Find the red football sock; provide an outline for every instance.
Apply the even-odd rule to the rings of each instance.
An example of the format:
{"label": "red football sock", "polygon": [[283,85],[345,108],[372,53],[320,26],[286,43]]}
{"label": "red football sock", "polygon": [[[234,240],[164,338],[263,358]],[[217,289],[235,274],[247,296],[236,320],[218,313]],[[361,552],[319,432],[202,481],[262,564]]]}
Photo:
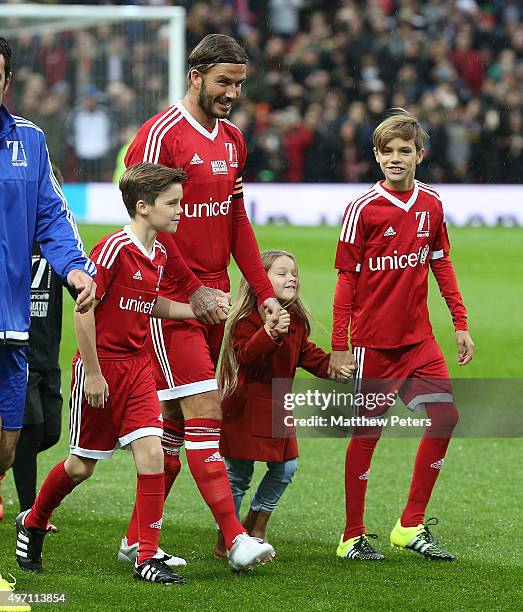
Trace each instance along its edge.
{"label": "red football sock", "polygon": [[345,467],[346,524],[343,537],[345,541],[366,532],[364,522],[365,498],[372,457],[381,433],[380,427],[366,430],[355,430],[347,449]]}
{"label": "red football sock", "polygon": [[[184,420],[178,420],[164,419],[164,434],[162,438],[162,446],[164,450],[164,479],[165,499],[166,499],[181,469],[181,465],[179,457],[180,448],[183,444],[184,426]],[[126,535],[128,545],[135,544],[138,540],[138,525],[136,504],[135,504]]]}
{"label": "red football sock", "polygon": [[56,465],[48,474],[43,483],[29,514],[25,517],[25,527],[36,527],[45,529],[53,511],[59,506],[62,501],[79,483],[73,481],[67,473],[64,466],[65,460]]}
{"label": "red football sock", "polygon": [[458,413],[453,403],[427,404],[427,414],[431,421],[431,425],[427,427],[418,447],[407,504],[401,516],[401,524],[405,527],[412,527],[424,523],[425,517],[425,511],[441,469],[443,465],[445,456],[453,430],[458,420]]}
{"label": "red football sock", "polygon": [[164,473],[157,474],[137,474],[137,484],[136,505],[138,522],[138,539],[139,543],[137,564],[140,564],[154,556],[158,549],[164,502]]}
{"label": "red football sock", "polygon": [[211,511],[224,537],[227,549],[232,548],[233,540],[241,533],[247,533],[236,517],[232,494],[224,462],[219,452],[220,420],[197,418],[186,420],[185,425],[185,441],[187,462],[200,492]]}
{"label": "red football sock", "polygon": [[165,497],[166,499],[181,469],[179,454],[184,441],[184,436],[185,424],[184,420],[164,419],[163,430],[162,445],[164,453],[165,489]]}

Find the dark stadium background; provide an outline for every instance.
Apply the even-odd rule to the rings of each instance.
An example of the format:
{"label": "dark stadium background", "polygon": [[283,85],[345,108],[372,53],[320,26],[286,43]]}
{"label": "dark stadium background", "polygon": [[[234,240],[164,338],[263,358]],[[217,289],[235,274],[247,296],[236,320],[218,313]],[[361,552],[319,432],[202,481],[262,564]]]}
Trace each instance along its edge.
{"label": "dark stadium background", "polygon": [[[519,183],[523,166],[522,84],[523,80],[523,3],[516,0],[363,0],[223,0],[166,2],[159,0],[151,2],[89,2],[80,4],[178,5],[187,8],[186,45],[189,50],[206,34],[214,32],[229,33],[242,41],[250,55],[249,77],[243,91],[242,102],[232,118],[244,131],[250,150],[244,179],[260,182],[374,182],[375,172],[368,141],[373,128],[388,107],[405,107],[419,117],[432,136],[425,163],[418,178],[428,183]],[[66,181],[89,181],[91,177],[78,174],[73,151],[65,146],[69,112],[82,102],[82,94],[92,86],[100,103],[109,107],[116,135],[104,160],[104,178],[111,181],[116,153],[143,120],[167,106],[166,41],[161,23],[133,22],[124,27],[109,24],[56,35],[25,36],[13,41],[15,82],[6,101],[20,114],[33,120],[46,131],[51,157],[64,171]]]}

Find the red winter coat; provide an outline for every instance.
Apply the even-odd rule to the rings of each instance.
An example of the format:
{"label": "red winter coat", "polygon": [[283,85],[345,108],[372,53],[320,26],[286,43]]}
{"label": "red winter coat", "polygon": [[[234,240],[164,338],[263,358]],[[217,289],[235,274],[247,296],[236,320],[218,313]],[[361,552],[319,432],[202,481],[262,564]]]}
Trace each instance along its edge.
{"label": "red winter coat", "polygon": [[[263,323],[257,310],[253,310],[247,317],[239,320],[234,329],[232,342],[239,365],[238,385],[233,394],[222,401],[222,419],[220,449],[224,457],[255,460],[266,462],[281,462],[295,458],[299,455],[296,437],[292,434],[288,437],[272,438],[272,424],[273,409],[281,411],[283,406],[273,406],[272,389],[272,378],[294,379],[296,367],[301,367],[319,377],[326,377],[330,355],[308,340],[304,323],[292,311],[289,334],[275,341],[269,336],[263,327]],[[284,414],[293,414],[286,410]]]}

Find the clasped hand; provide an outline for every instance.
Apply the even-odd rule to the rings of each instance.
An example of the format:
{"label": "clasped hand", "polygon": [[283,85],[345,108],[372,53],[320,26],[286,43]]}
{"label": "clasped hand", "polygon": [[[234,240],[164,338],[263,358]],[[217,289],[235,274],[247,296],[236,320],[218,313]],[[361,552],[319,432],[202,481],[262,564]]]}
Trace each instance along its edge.
{"label": "clasped hand", "polygon": [[267,309],[265,309],[265,324],[264,326],[267,333],[275,340],[276,340],[280,337],[289,333],[291,318],[287,310],[281,308],[278,315],[278,319],[274,325],[274,314]]}
{"label": "clasped hand", "polygon": [[352,377],[357,368],[357,364],[353,354],[349,350],[345,351],[335,351],[333,350],[329,361],[328,374],[329,378],[343,382],[347,382],[350,377]]}

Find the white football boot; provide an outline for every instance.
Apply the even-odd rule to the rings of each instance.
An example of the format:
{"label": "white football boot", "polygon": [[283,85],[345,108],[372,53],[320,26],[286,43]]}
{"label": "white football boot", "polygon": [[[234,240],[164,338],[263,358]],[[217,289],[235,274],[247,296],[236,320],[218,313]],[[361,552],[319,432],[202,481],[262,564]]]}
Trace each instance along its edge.
{"label": "white football boot", "polygon": [[[125,537],[121,540],[121,545],[118,554],[118,560],[129,562],[134,564],[138,555],[138,542],[132,545],[128,545],[127,538]],[[187,564],[185,559],[168,554],[159,547],[155,558],[159,560],[169,567],[186,566]]]}
{"label": "white football boot", "polygon": [[265,543],[256,538],[251,537],[246,533],[242,533],[236,537],[231,548],[228,552],[229,565],[232,570],[238,572],[247,571],[257,564],[263,564],[272,560],[275,555],[275,550],[269,543]]}

